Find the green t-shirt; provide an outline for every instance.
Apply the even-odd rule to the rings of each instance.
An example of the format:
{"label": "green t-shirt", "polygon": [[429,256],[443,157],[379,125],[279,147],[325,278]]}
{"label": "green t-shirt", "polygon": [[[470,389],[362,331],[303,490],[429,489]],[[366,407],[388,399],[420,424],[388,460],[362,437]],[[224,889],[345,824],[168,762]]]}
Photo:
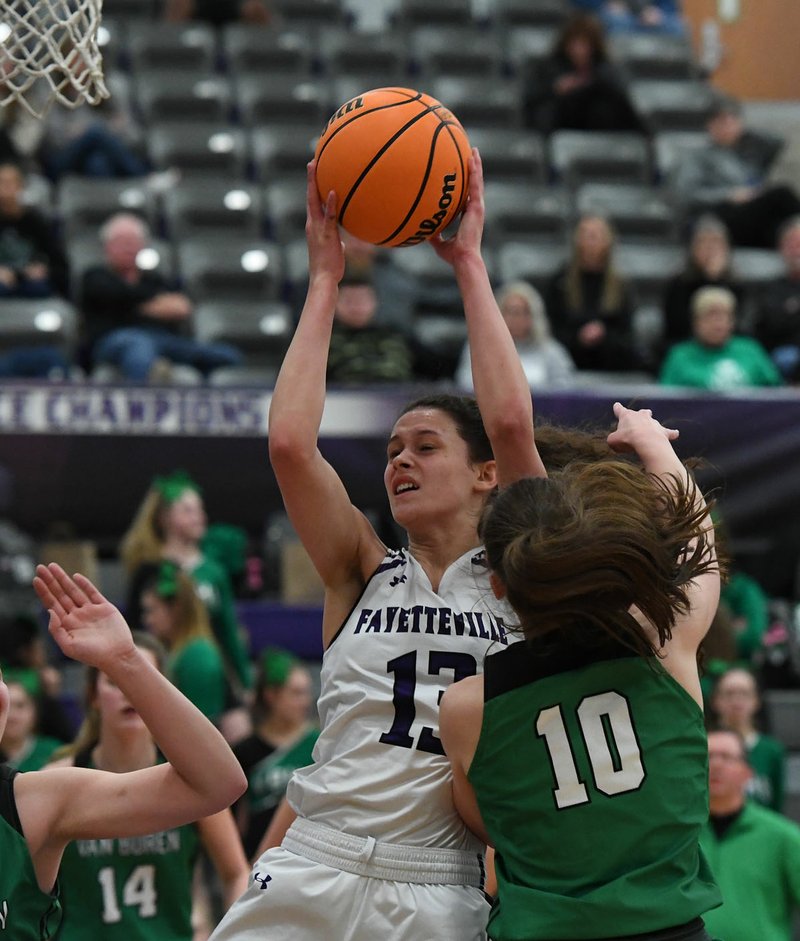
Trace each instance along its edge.
{"label": "green t-shirt", "polygon": [[721,591],[721,599],[727,606],[733,616],[744,619],[744,629],[735,637],[737,655],[744,660],[749,660],[761,644],[762,638],[768,627],[768,598],[756,580],[741,572],[731,572]]}
{"label": "green t-shirt", "polygon": [[748,801],[740,815],[719,838],[709,822],[701,832],[701,845],[723,894],[723,905],[704,916],[708,933],[728,941],[792,941],[792,915],[800,906],[800,828],[794,823],[769,810]]}
{"label": "green t-shirt", "polygon": [[200,637],[191,641],[169,658],[166,672],[174,684],[209,720],[216,721],[225,710],[227,683],[223,661],[217,646],[212,640]]}
{"label": "green t-shirt", "polygon": [[660,384],[693,387],[716,391],[727,391],[756,386],[775,386],[783,384],[780,373],[763,347],[754,339],[734,336],[720,348],[709,348],[694,340],[679,343],[669,351],[659,378]]}
{"label": "green t-shirt", "polygon": [[58,887],[50,895],[39,888],[27,843],[22,833],[13,792],[13,781],[18,772],[6,765],[0,765],[0,880],[0,937],[15,941],[45,941],[54,937],[61,915]]}
{"label": "green t-shirt", "polygon": [[556,650],[521,643],[486,658],[484,719],[469,775],[486,828],[495,846],[498,899],[491,913],[488,932],[493,941],[527,938],[582,939],[625,936],[683,925],[719,903],[720,895],[698,846],[699,832],[707,817],[707,744],[701,708],[657,661],[610,649],[591,658],[578,646]]}

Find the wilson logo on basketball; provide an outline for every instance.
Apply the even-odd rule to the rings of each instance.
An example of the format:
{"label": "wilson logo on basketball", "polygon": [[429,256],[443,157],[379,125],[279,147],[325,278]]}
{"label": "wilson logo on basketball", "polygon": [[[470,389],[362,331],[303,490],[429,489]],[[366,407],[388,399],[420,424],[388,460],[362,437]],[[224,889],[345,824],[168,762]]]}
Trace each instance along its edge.
{"label": "wilson logo on basketball", "polygon": [[357,97],[343,104],[331,117],[327,123],[325,131],[330,127],[332,123],[357,109],[363,108],[364,104],[363,97]]}
{"label": "wilson logo on basketball", "polygon": [[431,237],[442,224],[447,217],[449,208],[452,204],[453,198],[451,194],[454,190],[457,179],[457,173],[444,174],[441,193],[438,205],[438,210],[429,217],[421,221],[416,232],[400,244],[404,247],[417,244]]}

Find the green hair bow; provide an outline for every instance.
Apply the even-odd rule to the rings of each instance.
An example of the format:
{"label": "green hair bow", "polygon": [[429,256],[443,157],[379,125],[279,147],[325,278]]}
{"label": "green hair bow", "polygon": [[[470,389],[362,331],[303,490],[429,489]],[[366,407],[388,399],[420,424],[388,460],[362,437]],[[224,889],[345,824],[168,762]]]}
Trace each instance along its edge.
{"label": "green hair bow", "polygon": [[287,651],[273,647],[269,647],[264,650],[261,659],[261,670],[265,685],[272,686],[284,686],[291,672],[298,663],[297,658]]}
{"label": "green hair bow", "polygon": [[169,561],[165,561],[160,565],[155,587],[157,595],[163,599],[172,599],[177,595],[179,590],[178,579],[179,568],[176,563]]}
{"label": "green hair bow", "polygon": [[186,490],[190,490],[200,493],[200,488],[194,480],[184,471],[176,470],[172,474],[164,476],[157,476],[153,479],[151,487],[156,490],[164,501],[169,505],[179,499]]}

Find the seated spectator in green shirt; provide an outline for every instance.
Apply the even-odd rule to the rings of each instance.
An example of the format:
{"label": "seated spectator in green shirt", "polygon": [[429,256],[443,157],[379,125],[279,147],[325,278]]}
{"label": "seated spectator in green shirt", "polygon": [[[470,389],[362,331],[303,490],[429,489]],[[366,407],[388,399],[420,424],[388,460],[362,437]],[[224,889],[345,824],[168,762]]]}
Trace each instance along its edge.
{"label": "seated spectator in green shirt", "polygon": [[714,391],[734,391],[742,388],[780,385],[782,381],[780,374],[764,348],[754,339],[734,335],[736,299],[732,292],[723,287],[707,287],[696,292],[692,300],[692,323],[693,339],[675,345],[669,352],[663,365],[659,380],[661,384],[693,387]]}
{"label": "seated spectator in green shirt", "polygon": [[213,637],[207,612],[191,579],[174,562],[164,561],[142,591],[142,619],[145,625],[170,651],[165,673],[179,690],[208,718],[217,723],[221,720],[228,700],[228,687],[223,660]]}

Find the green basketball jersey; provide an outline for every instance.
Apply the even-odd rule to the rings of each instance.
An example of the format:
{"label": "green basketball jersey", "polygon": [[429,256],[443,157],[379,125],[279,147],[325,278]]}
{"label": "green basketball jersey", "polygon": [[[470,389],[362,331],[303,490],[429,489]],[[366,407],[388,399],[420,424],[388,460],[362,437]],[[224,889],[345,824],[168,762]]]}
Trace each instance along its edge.
{"label": "green basketball jersey", "polygon": [[13,780],[18,772],[5,765],[0,765],[0,862],[0,938],[7,938],[16,941],[45,941],[54,937],[61,915],[57,889],[50,895],[39,888],[27,843],[22,833],[13,793]]}
{"label": "green basketball jersey", "polygon": [[487,830],[497,849],[498,900],[490,916],[489,937],[497,941],[516,939],[590,939],[633,935],[681,925],[721,903],[720,895],[698,845],[700,830],[707,818],[707,748],[701,708],[657,661],[632,655],[628,650],[605,651],[600,659],[575,650],[536,650],[523,642],[486,658],[484,718],[480,738],[469,774]]}

